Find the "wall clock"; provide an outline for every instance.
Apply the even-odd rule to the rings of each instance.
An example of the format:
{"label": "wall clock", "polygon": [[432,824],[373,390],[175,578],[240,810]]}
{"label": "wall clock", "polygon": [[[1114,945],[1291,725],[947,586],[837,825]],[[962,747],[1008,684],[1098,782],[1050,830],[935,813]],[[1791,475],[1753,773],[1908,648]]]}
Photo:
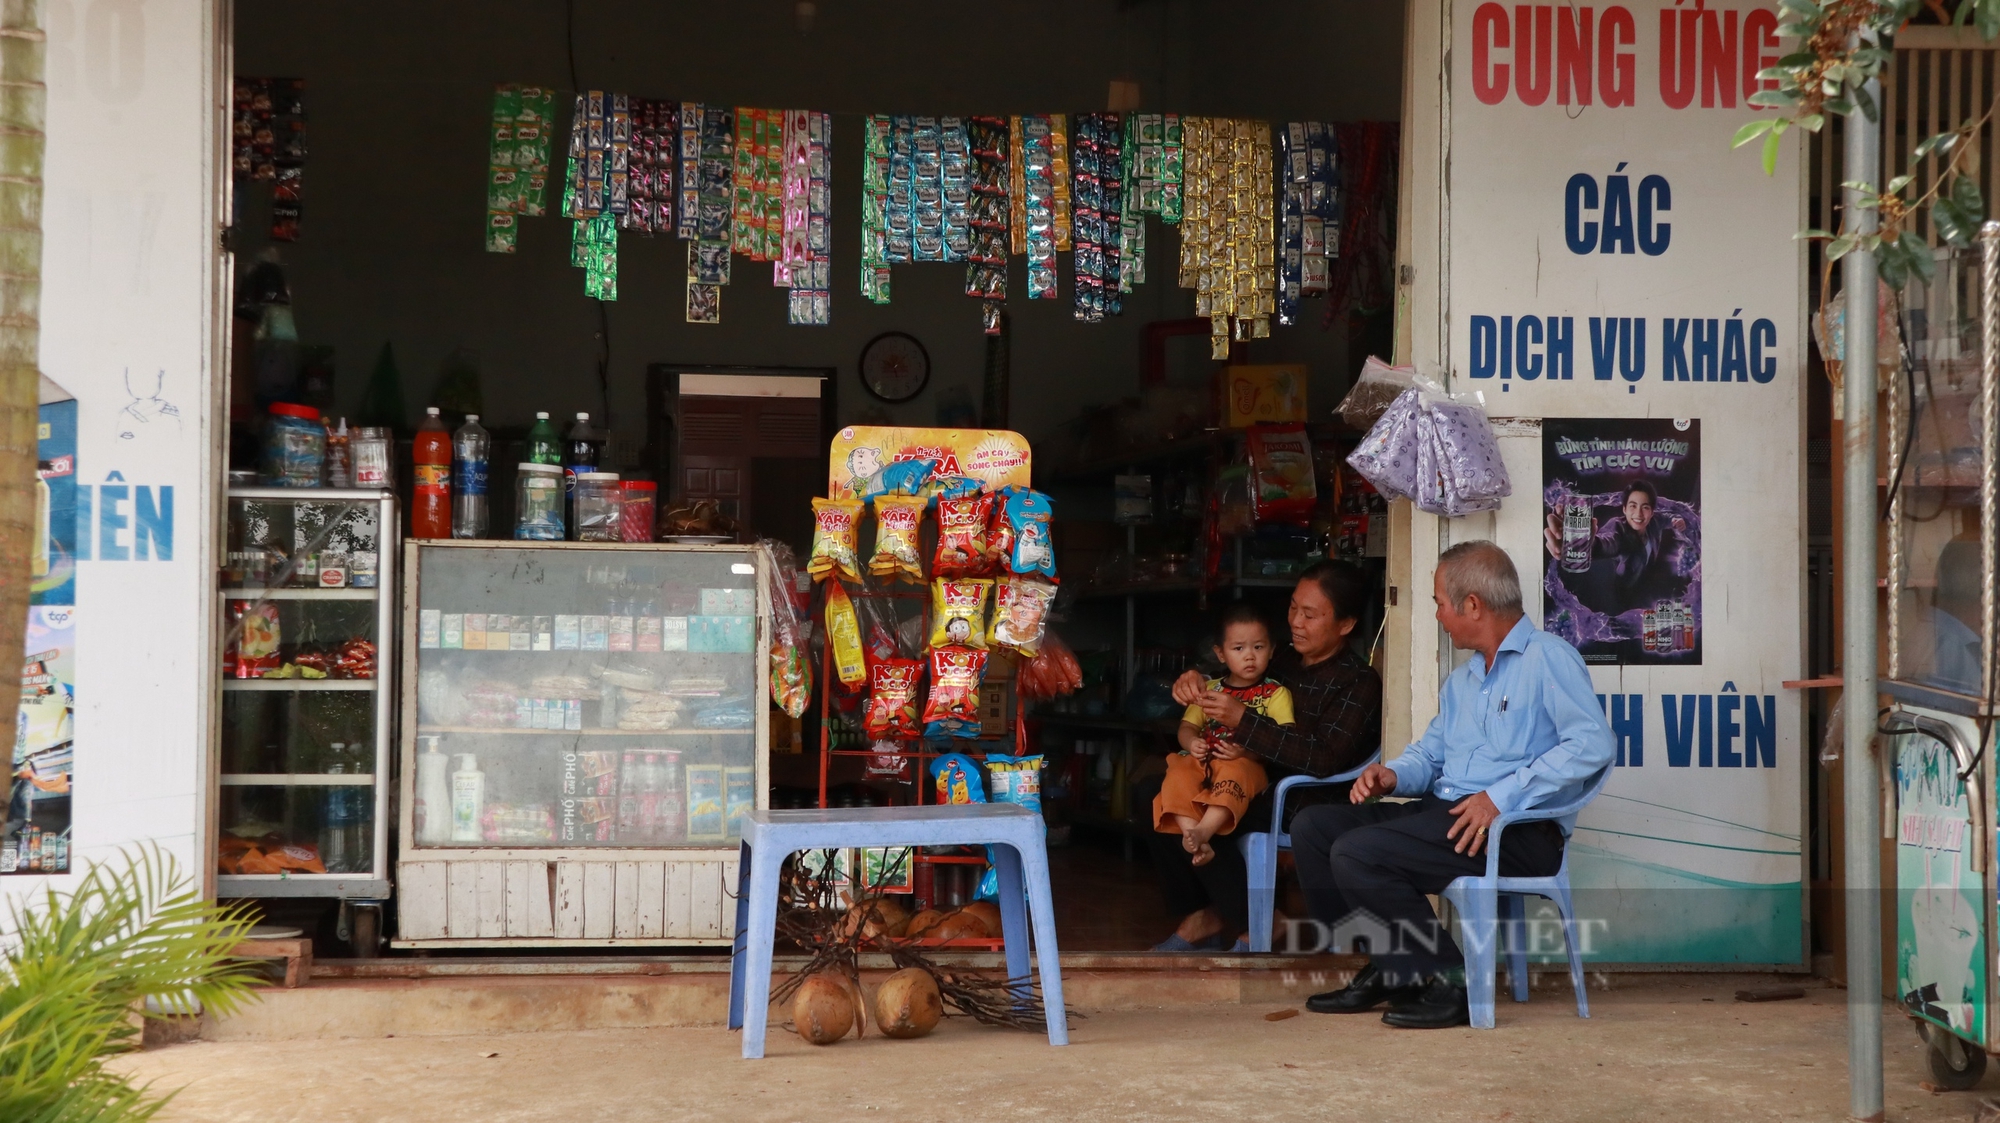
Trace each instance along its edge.
{"label": "wall clock", "polygon": [[916,397],[926,386],[930,373],[930,361],[927,351],[917,339],[905,333],[892,331],[876,336],[865,345],[859,361],[860,376],[864,387],[871,395],[884,402],[893,404],[906,402]]}

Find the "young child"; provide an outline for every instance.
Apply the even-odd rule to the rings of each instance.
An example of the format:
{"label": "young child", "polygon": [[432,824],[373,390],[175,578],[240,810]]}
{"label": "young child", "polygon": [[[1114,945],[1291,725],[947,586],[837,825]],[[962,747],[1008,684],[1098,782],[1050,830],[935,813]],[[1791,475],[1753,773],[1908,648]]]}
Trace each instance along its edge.
{"label": "young child", "polygon": [[[1154,804],[1154,822],[1159,833],[1180,833],[1194,865],[1205,865],[1215,857],[1210,839],[1233,832],[1246,806],[1269,784],[1264,768],[1254,758],[1215,759],[1214,747],[1229,741],[1233,731],[1207,719],[1199,705],[1190,705],[1177,732],[1181,750],[1169,758],[1166,777]],[[1208,681],[1207,689],[1224,691],[1277,724],[1294,723],[1291,695],[1286,688],[1264,677],[1275,649],[1271,633],[1261,615],[1251,606],[1238,601],[1223,614],[1219,642],[1213,654],[1227,666],[1226,676]]]}

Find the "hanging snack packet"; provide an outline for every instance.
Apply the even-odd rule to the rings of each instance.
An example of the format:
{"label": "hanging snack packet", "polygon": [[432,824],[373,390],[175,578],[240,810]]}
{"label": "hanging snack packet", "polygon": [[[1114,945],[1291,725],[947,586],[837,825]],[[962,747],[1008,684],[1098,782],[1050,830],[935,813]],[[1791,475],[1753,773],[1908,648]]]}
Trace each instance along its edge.
{"label": "hanging snack packet", "polygon": [[938,504],[938,541],[934,557],[933,574],[937,577],[965,577],[985,572],[988,561],[988,525],[996,505],[994,496],[979,496],[965,499],[939,499]]}
{"label": "hanging snack packet", "polygon": [[876,497],[874,503],[877,531],[875,549],[869,563],[869,570],[876,577],[889,578],[900,577],[915,585],[924,582],[920,541],[921,521],[927,503],[922,497],[884,494]]}
{"label": "hanging snack packet", "polygon": [[850,688],[861,686],[867,679],[866,663],[863,652],[859,622],[851,600],[842,583],[835,581],[827,585],[825,622],[836,675],[840,682]]}
{"label": "hanging snack packet", "polygon": [[934,459],[918,459],[895,462],[883,467],[860,497],[866,501],[882,495],[913,496],[918,494],[939,462]]}
{"label": "hanging snack packet", "polygon": [[954,580],[941,579],[934,581],[929,646],[935,648],[956,645],[984,649],[987,641],[986,606],[988,591],[994,583],[992,579],[974,578]]}
{"label": "hanging snack packet", "polygon": [[979,494],[983,486],[982,482],[976,478],[963,476],[936,476],[921,485],[919,492],[929,502],[941,500],[970,498]]}
{"label": "hanging snack packet", "polygon": [[858,583],[862,580],[858,558],[858,525],[862,504],[853,500],[814,498],[812,502],[814,513],[814,539],[807,569],[815,581],[824,581],[830,573],[841,579]]}
{"label": "hanging snack packet", "polygon": [[931,684],[924,712],[927,739],[963,738],[972,739],[979,737],[980,725],[978,709],[979,689],[988,655],[987,651],[956,647],[939,647],[930,651]]}
{"label": "hanging snack packet", "polygon": [[952,753],[942,755],[932,761],[929,767],[937,792],[940,803],[947,804],[987,803],[978,762],[963,754]]}
{"label": "hanging snack packet", "polygon": [[996,580],[992,629],[989,635],[991,645],[1015,650],[1031,658],[1037,654],[1045,630],[1047,613],[1056,591],[1055,586],[1038,578],[1003,576]]}
{"label": "hanging snack packet", "polygon": [[786,645],[772,645],[770,652],[770,690],[772,701],[790,717],[797,718],[802,717],[808,706],[812,690],[810,666],[801,645],[795,643]]}
{"label": "hanging snack packet", "polygon": [[1045,494],[1026,489],[1015,489],[1007,495],[1004,502],[1005,519],[1009,536],[1007,568],[1015,574],[1040,574],[1052,581],[1057,578],[1050,530],[1051,518],[1051,502]]}
{"label": "hanging snack packet", "polygon": [[1257,425],[1250,428],[1248,442],[1251,471],[1251,498],[1256,521],[1308,525],[1317,500],[1312,447],[1303,424]]}
{"label": "hanging snack packet", "polygon": [[919,660],[888,659],[875,662],[869,669],[870,692],[865,719],[865,729],[871,737],[883,740],[904,740],[918,738],[922,733],[917,698],[923,672],[923,662]]}
{"label": "hanging snack packet", "polygon": [[1039,814],[1042,808],[1041,793],[1041,772],[1045,759],[1039,754],[1019,757],[990,753],[985,756],[992,802],[1017,804]]}

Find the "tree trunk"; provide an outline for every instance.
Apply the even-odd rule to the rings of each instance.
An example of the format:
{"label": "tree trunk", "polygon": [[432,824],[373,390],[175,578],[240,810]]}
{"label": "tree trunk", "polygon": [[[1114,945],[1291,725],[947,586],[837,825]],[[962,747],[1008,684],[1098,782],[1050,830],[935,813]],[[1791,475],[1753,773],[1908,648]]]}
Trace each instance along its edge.
{"label": "tree trunk", "polygon": [[[0,0],[0,667],[22,658],[31,580],[30,558],[37,526],[38,372],[42,203],[46,112],[44,8],[42,0]],[[0,688],[0,708],[7,732],[16,728],[19,691]]]}

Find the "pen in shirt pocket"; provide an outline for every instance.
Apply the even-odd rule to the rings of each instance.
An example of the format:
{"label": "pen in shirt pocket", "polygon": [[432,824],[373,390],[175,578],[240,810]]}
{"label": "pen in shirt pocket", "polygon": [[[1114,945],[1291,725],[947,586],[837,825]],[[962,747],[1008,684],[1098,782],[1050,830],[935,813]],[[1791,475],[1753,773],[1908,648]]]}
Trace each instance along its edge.
{"label": "pen in shirt pocket", "polygon": [[1502,713],[1507,712],[1509,700],[1504,694],[1497,711]]}

